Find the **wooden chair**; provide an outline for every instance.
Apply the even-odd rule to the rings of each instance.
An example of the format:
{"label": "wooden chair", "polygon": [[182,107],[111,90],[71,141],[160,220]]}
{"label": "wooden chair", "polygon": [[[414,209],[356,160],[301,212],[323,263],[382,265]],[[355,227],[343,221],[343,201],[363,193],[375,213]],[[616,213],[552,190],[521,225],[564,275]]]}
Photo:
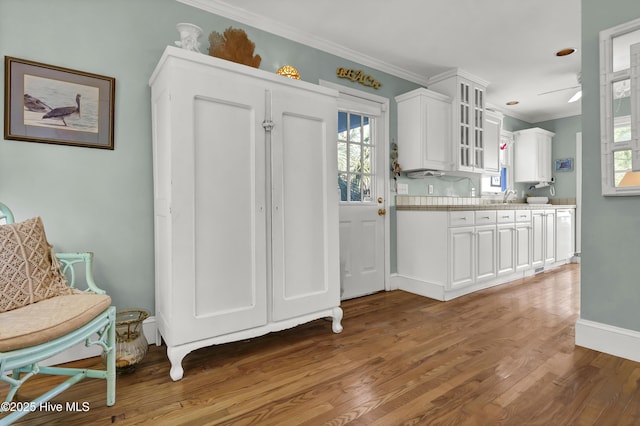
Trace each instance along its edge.
{"label": "wooden chair", "polygon": [[[95,284],[93,277],[93,253],[59,253],[50,257],[57,259],[58,265],[66,279],[70,294],[55,296],[0,313],[0,381],[9,384],[9,391],[0,409],[0,425],[7,425],[32,411],[38,410],[41,404],[49,401],[74,384],[87,377],[105,379],[107,387],[106,403],[109,407],[115,403],[116,370],[115,365],[115,321],[116,311],[109,296]],[[106,354],[106,370],[82,369],[38,365],[43,361],[82,342],[87,346],[100,345]],[[69,376],[68,379],[31,401],[13,401],[20,386],[35,374],[44,374]],[[0,223],[14,224],[14,216],[6,205],[0,203]],[[75,287],[79,281],[85,281],[86,290],[81,291]],[[2,248],[0,240],[0,254]]]}

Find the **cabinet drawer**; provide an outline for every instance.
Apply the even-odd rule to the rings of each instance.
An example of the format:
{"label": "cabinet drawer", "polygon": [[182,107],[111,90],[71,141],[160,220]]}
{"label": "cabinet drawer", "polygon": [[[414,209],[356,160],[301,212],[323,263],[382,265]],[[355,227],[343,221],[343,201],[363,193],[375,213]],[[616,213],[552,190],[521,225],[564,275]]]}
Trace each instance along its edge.
{"label": "cabinet drawer", "polygon": [[496,222],[497,212],[494,210],[481,210],[475,212],[475,225],[495,224]]}
{"label": "cabinet drawer", "polygon": [[449,214],[449,227],[462,226],[470,226],[474,225],[474,211],[450,211]]}
{"label": "cabinet drawer", "polygon": [[513,210],[498,210],[497,213],[497,223],[513,223],[515,220],[515,216],[516,212]]}
{"label": "cabinet drawer", "polygon": [[515,212],[515,216],[516,222],[529,222],[531,219],[531,211],[529,210],[519,210]]}

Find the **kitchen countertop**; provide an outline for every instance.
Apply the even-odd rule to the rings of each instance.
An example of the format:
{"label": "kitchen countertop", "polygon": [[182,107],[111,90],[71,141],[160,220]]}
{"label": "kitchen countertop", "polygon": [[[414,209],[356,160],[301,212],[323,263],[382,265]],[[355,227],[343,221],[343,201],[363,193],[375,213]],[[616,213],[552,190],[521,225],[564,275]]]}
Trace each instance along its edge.
{"label": "kitchen countertop", "polygon": [[576,205],[566,204],[539,204],[517,203],[509,203],[505,204],[501,203],[491,203],[487,204],[467,205],[396,205],[396,211],[452,211],[485,210],[533,210],[556,209],[567,209],[576,208]]}
{"label": "kitchen countertop", "polygon": [[439,211],[490,210],[532,210],[555,209],[569,209],[576,208],[575,202],[575,198],[552,198],[548,204],[528,204],[524,198],[518,198],[509,203],[504,203],[499,199],[491,199],[475,197],[458,197],[424,196],[396,195],[396,210]]}

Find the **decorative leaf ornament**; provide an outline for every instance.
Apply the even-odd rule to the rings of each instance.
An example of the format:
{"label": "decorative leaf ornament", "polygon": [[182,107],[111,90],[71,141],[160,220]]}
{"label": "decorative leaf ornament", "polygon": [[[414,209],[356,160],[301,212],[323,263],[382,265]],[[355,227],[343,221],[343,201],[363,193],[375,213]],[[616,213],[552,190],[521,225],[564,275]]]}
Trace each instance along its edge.
{"label": "decorative leaf ornament", "polygon": [[221,34],[215,31],[210,34],[209,39],[210,44],[209,51],[209,55],[253,67],[258,68],[261,62],[261,55],[254,55],[255,44],[249,39],[244,30],[229,27]]}

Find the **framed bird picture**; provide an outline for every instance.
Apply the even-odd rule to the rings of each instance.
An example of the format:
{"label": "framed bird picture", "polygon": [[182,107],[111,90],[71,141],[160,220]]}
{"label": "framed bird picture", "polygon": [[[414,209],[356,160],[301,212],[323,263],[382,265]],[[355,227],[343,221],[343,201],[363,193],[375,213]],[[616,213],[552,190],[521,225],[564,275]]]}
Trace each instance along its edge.
{"label": "framed bird picture", "polygon": [[115,78],[70,69],[11,57],[5,55],[5,139],[106,149],[114,150],[114,114]]}

